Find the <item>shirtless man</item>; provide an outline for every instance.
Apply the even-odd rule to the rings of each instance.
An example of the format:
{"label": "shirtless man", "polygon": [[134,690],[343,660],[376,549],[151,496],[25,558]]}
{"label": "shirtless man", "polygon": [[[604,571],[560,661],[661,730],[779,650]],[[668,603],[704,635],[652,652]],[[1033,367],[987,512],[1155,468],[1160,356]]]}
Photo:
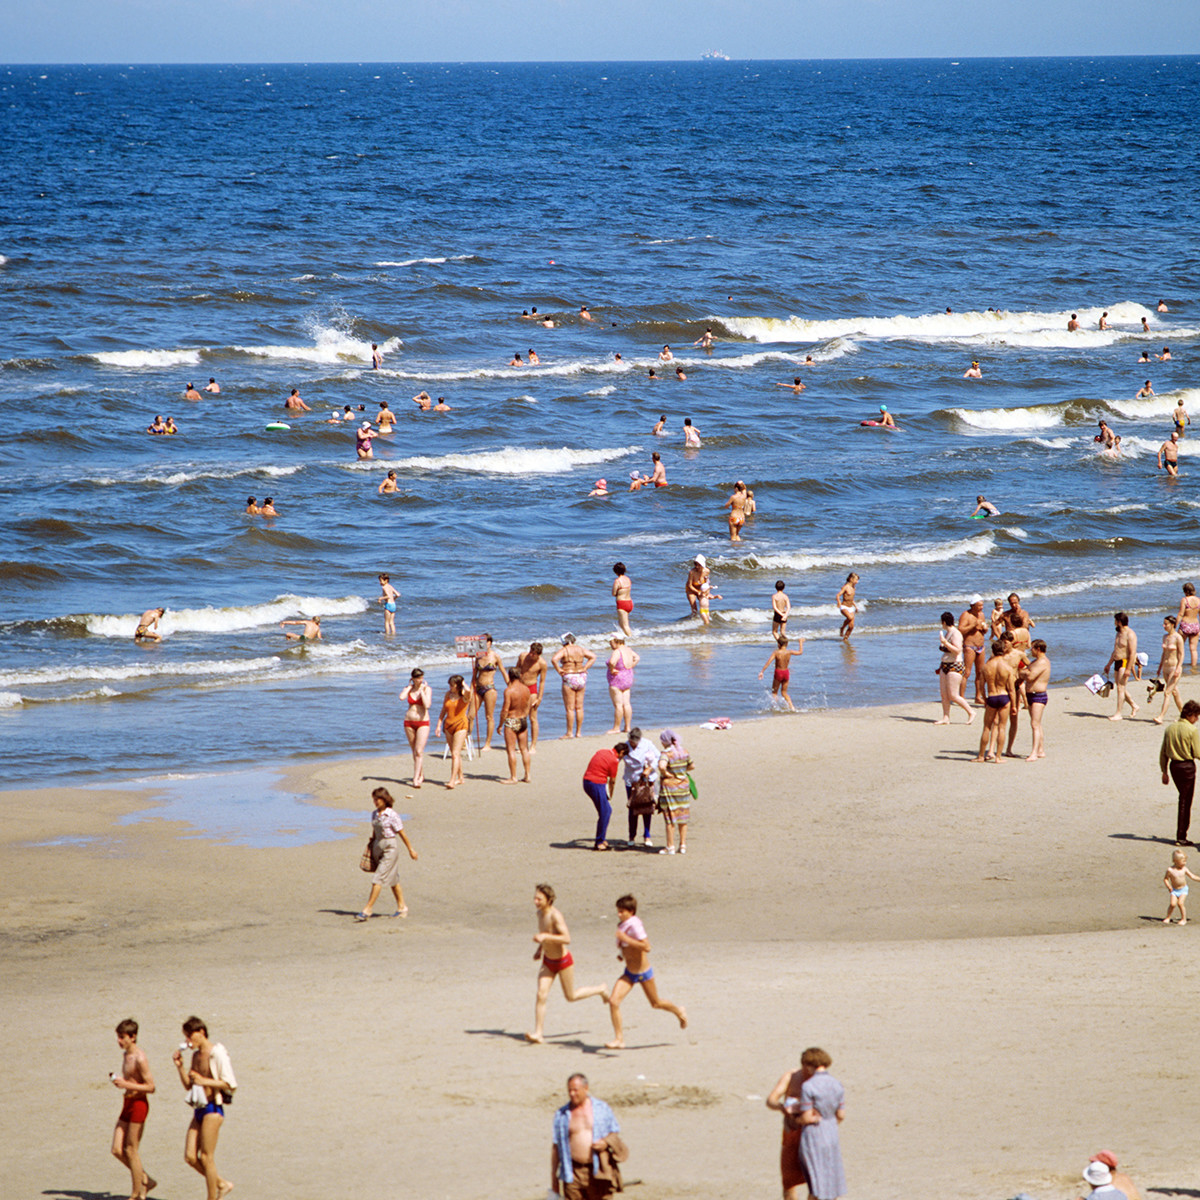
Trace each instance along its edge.
{"label": "shirtless man", "polygon": [[1178,473],[1178,448],[1179,434],[1173,430],[1166,441],[1161,445],[1158,451],[1158,466],[1160,470],[1165,468],[1169,476],[1176,477]]}
{"label": "shirtless man", "polygon": [[[1161,313],[1165,313],[1169,311],[1168,307],[1164,299],[1160,299],[1155,310]],[[1143,317],[1143,322],[1146,320]]]}
{"label": "shirtless man", "polygon": [[662,414],[652,429],[652,434],[655,436],[665,436],[665,431],[666,419],[665,414]]}
{"label": "shirtless man", "polygon": [[516,784],[516,758],[519,751],[524,770],[523,782],[530,783],[530,755],[528,739],[529,718],[533,697],[529,687],[522,682],[520,672],[514,667],[508,671],[508,685],[506,689],[500,716],[510,774],[510,778],[499,782],[506,784]]}
{"label": "shirtless man", "polygon": [[675,368],[675,376],[678,381],[687,381],[687,376],[682,367],[677,365]]}
{"label": "shirtless man", "polygon": [[963,374],[963,378],[974,379],[982,379],[982,373],[979,364],[977,360],[973,360],[970,366]]}
{"label": "shirtless man", "polygon": [[372,368],[377,370],[381,368],[382,364],[382,355],[376,343],[372,343],[371,347],[372,353]]}
{"label": "shirtless man", "polygon": [[1147,379],[1135,395],[1135,398],[1147,398],[1155,395],[1152,385],[1151,380]]}
{"label": "shirtless man", "polygon": [[249,496],[244,511],[245,515],[257,515],[261,514],[261,507],[258,505],[254,496]]}
{"label": "shirtless man", "polygon": [[1170,361],[1172,357],[1171,352],[1168,346],[1164,346],[1162,354],[1155,356],[1161,361]]}
{"label": "shirtless man", "polygon": [[1137,654],[1137,637],[1135,632],[1129,628],[1128,617],[1124,612],[1114,613],[1115,636],[1113,650],[1102,672],[1107,677],[1110,667],[1114,668],[1117,697],[1117,711],[1109,720],[1118,721],[1123,720],[1123,707],[1126,702],[1130,705],[1130,717],[1137,715],[1138,707],[1127,693],[1127,685],[1131,669]]}
{"label": "shirtless man", "polygon": [[290,625],[298,625],[303,627],[302,633],[297,634],[285,632],[285,638],[289,641],[296,641],[304,643],[323,639],[320,624],[320,616],[307,619],[284,620],[280,622],[281,628]]}
{"label": "shirtless man", "polygon": [[200,392],[196,389],[193,383],[189,383],[184,394],[184,399],[191,401],[198,401],[202,399]]}
{"label": "shirtless man", "polygon": [[1172,419],[1175,429],[1181,439],[1184,435],[1186,426],[1190,423],[1190,419],[1186,410],[1182,396],[1177,403],[1177,407],[1173,410]]}
{"label": "shirtless man", "polygon": [[1013,593],[1008,596],[1009,608],[1003,612],[1002,617],[1007,630],[1012,631],[1014,627],[1013,619],[1020,615],[1023,628],[1031,631],[1035,624],[1029,613],[1022,608],[1019,595]]}
{"label": "shirtless man", "polygon": [[491,634],[485,634],[487,650],[475,657],[472,676],[472,696],[470,712],[473,721],[482,702],[485,711],[486,727],[486,737],[480,753],[490,750],[491,742],[495,729],[495,706],[496,700],[495,671],[504,669],[501,657],[493,650],[493,640]]}
{"label": "shirtless man", "polygon": [[377,489],[377,494],[392,494],[398,492],[398,484],[395,470],[389,470],[386,476]]}
{"label": "shirtless man", "polygon": [[712,349],[714,338],[710,327],[705,330],[703,335],[692,344],[706,350]]}
{"label": "shirtless man", "polygon": [[451,411],[451,407],[445,402],[444,397],[439,396],[431,411],[440,412],[446,412]]}
{"label": "shirtless man", "polygon": [[658,356],[658,360],[663,363],[673,361],[674,357],[669,345],[664,345]]}
{"label": "shirtless man", "polygon": [[213,394],[219,394],[221,390],[220,386],[214,378],[210,377],[209,383],[205,386],[204,391]]}
{"label": "shirtless man", "polygon": [[1080,328],[1076,313],[1072,313],[1067,325],[1067,331],[1072,332],[1076,332]]}
{"label": "shirtless man", "polygon": [[596,1178],[597,1153],[606,1148],[606,1139],[619,1132],[619,1126],[611,1109],[604,1101],[590,1097],[587,1078],[578,1072],[567,1080],[569,1102],[556,1110],[553,1123],[550,1194],[563,1196],[565,1200],[607,1200],[614,1190],[614,1184],[606,1178]]}
{"label": "shirtless man", "polygon": [[613,564],[613,570],[615,577],[611,589],[611,594],[614,598],[616,609],[616,617],[619,627],[626,637],[631,637],[631,630],[629,620],[629,615],[633,610],[633,603],[631,597],[632,584],[623,562]]}
{"label": "shirtless man", "polygon": [[560,675],[562,682],[562,693],[565,711],[567,732],[563,735],[563,739],[581,736],[582,726],[584,694],[586,686],[586,672],[596,660],[595,654],[589,650],[576,644],[576,639],[572,633],[564,633],[561,638],[562,646],[552,657],[551,664]]}
{"label": "shirtless man", "polygon": [[519,352],[516,352],[508,365],[511,367],[520,367],[525,365]]}
{"label": "shirtless man", "polygon": [[1104,419],[1098,420],[1099,432],[1095,437],[1094,441],[1103,445],[1104,449],[1112,449],[1115,439],[1115,434]]}
{"label": "shirtless man", "polygon": [[685,583],[685,595],[688,600],[692,615],[698,615],[698,606],[703,584],[709,577],[705,556],[697,555],[689,571]]}
{"label": "shirtless man", "polygon": [[384,607],[385,634],[395,635],[395,614],[397,610],[397,601],[401,594],[390,582],[390,575],[381,572],[378,577],[381,589],[381,595],[378,602]]}
{"label": "shirtless man", "polygon": [[652,458],[653,468],[649,483],[658,488],[666,488],[667,482],[665,467],[658,452],[652,452]]}
{"label": "shirtless man", "polygon": [[1030,762],[1045,757],[1044,747],[1043,718],[1048,698],[1048,686],[1051,676],[1051,663],[1047,655],[1047,644],[1041,639],[1036,639],[1031,644],[1033,659],[1024,672],[1024,690],[1030,716],[1032,736],[1032,749],[1025,761]]}
{"label": "shirtless man", "polygon": [[766,1107],[783,1113],[783,1131],[781,1151],[781,1170],[783,1193],[783,1200],[802,1200],[802,1189],[807,1182],[807,1176],[799,1152],[802,1128],[798,1118],[802,1085],[810,1076],[808,1070],[802,1067],[796,1070],[785,1072],[766,1099]]}
{"label": "shirtless man", "polygon": [[568,927],[561,913],[555,906],[555,891],[551,885],[540,883],[535,886],[534,900],[539,930],[532,938],[537,945],[532,959],[541,963],[537,978],[537,996],[535,1004],[535,1030],[524,1035],[529,1042],[540,1044],[544,1042],[544,1020],[548,997],[556,977],[560,980],[565,999],[572,1003],[598,994],[606,1005],[609,999],[607,990],[602,984],[575,990],[573,972],[574,961],[568,949],[571,940]]}
{"label": "shirtless man", "polygon": [[295,411],[311,411],[310,406],[307,405],[300,396],[297,388],[293,388],[285,401],[285,409]]}
{"label": "shirtless man", "polygon": [[800,391],[805,390],[805,386],[801,380],[797,375],[790,384],[774,382],[774,386],[792,390],[794,394],[799,394]]}
{"label": "shirtless man", "polygon": [[1026,652],[1030,643],[1028,630],[1018,623],[1022,619],[1018,616],[1013,618],[1013,627],[1002,634],[1000,640],[1003,654],[1007,662],[1014,672],[1016,692],[1009,713],[1009,722],[1004,753],[1004,757],[1019,757],[1013,749],[1018,731],[1020,710],[1024,701],[1024,672],[1028,665]]}
{"label": "shirtless man", "polygon": [[147,610],[142,614],[135,631],[134,638],[135,642],[147,640],[161,641],[162,636],[157,629],[159,619],[165,615],[165,608],[160,607],[156,609]]}
{"label": "shirtless man", "polygon": [[620,1009],[621,1002],[634,986],[641,985],[652,1008],[665,1010],[676,1016],[682,1030],[687,1028],[687,1017],[684,1009],[659,997],[653,969],[646,964],[651,947],[643,924],[637,916],[637,902],[634,896],[626,894],[616,901],[618,923],[616,934],[618,957],[625,964],[623,973],[614,984],[609,1001],[614,1033],[613,1040],[604,1044],[607,1049],[624,1049],[623,1026]]}
{"label": "shirtless man", "polygon": [[594,319],[586,305],[581,305],[579,315],[581,320],[586,321],[593,321]]}
{"label": "shirtless man", "polygon": [[1005,741],[1011,708],[1016,702],[1016,674],[1006,656],[1004,644],[996,640],[992,645],[992,656],[983,667],[983,676],[986,693],[984,720],[978,755],[973,761],[999,763],[999,748]]}
{"label": "shirtless man", "polygon": [[984,697],[981,671],[984,661],[985,640],[988,632],[988,623],[983,614],[984,602],[978,594],[970,598],[968,609],[961,614],[958,623],[958,628],[964,638],[964,686],[971,676],[973,667],[975,678],[975,707],[984,706]]}
{"label": "shirtless man", "polygon": [[[235,1185],[219,1174],[215,1160],[218,1139],[224,1116],[224,1106],[230,1102],[237,1086],[228,1053],[222,1044],[210,1040],[205,1023],[195,1015],[183,1023],[184,1044],[171,1055],[185,1090],[197,1086],[203,1088],[205,1103],[194,1109],[194,1115],[185,1136],[185,1162],[206,1179],[206,1200],[223,1200]],[[184,1066],[183,1055],[185,1046],[193,1051],[189,1067]]]}
{"label": "shirtless man", "polygon": [[857,606],[855,602],[856,586],[860,577],[855,573],[851,572],[837,594],[835,601],[836,606],[844,618],[839,631],[839,637],[844,641],[848,641],[854,629]]}
{"label": "shirtless man", "polygon": [[279,515],[273,503],[273,498],[269,496],[264,499],[259,511],[261,515],[271,517]]}
{"label": "shirtless man", "polygon": [[541,642],[532,642],[527,653],[519,657],[516,664],[521,680],[530,690],[532,697],[529,716],[530,730],[529,745],[531,754],[535,751],[538,738],[538,710],[544,694],[548,665],[542,656],[543,648]]}
{"label": "shirtless man", "polygon": [[120,1074],[109,1074],[112,1084],[124,1092],[123,1107],[114,1129],[111,1152],[131,1173],[131,1187],[130,1200],[145,1200],[147,1193],[156,1187],[156,1181],[145,1172],[140,1155],[140,1145],[148,1112],[148,1097],[157,1090],[145,1053],[137,1044],[138,1023],[131,1018],[121,1021],[116,1027],[117,1042],[124,1054]]}
{"label": "shirtless man", "polygon": [[880,415],[878,419],[878,424],[885,427],[896,428],[896,423],[894,418],[885,405],[880,405]]}

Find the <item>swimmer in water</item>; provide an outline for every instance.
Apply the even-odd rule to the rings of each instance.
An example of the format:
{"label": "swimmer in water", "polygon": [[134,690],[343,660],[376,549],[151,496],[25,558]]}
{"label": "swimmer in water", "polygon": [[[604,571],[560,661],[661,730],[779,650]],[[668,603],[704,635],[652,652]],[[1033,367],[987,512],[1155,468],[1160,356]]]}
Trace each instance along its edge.
{"label": "swimmer in water", "polygon": [[978,514],[982,512],[988,517],[999,516],[1001,511],[986,499],[983,495],[977,495],[977,506],[971,515],[973,519]]}
{"label": "swimmer in water", "polygon": [[376,416],[376,420],[381,434],[389,434],[396,421],[396,417],[388,405],[387,400],[381,400],[379,410]]}
{"label": "swimmer in water", "polygon": [[806,356],[804,366],[807,368],[813,368],[816,364],[811,354]]}
{"label": "swimmer in water", "polygon": [[529,365],[540,365],[540,359],[533,347],[528,350],[527,356]]}
{"label": "swimmer in water", "polygon": [[385,479],[382,481],[377,490],[377,494],[391,494],[398,491],[398,484],[395,470],[389,470]]}
{"label": "swimmer in water", "polygon": [[281,627],[289,625],[298,625],[303,627],[303,632],[297,634],[285,632],[285,638],[289,641],[296,641],[303,643],[322,639],[322,635],[319,616],[309,619],[287,620],[279,622]]}
{"label": "swimmer in water", "polygon": [[656,436],[665,436],[665,431],[666,419],[665,414],[662,414],[652,430],[652,434]]}
{"label": "swimmer in water", "polygon": [[978,361],[973,360],[969,368],[963,373],[963,378],[978,379],[982,379],[982,373]]}
{"label": "swimmer in water", "polygon": [[248,496],[247,503],[244,513],[248,515],[257,515],[261,513],[261,509],[258,505],[254,496]]}
{"label": "swimmer in water", "polygon": [[673,361],[674,357],[669,345],[664,345],[658,356],[660,362],[665,363]]}
{"label": "swimmer in water", "polygon": [[1072,313],[1066,327],[1068,332],[1078,332],[1080,327],[1076,313]]}
{"label": "swimmer in water", "polygon": [[615,362],[623,365],[623,360],[621,354],[617,351],[614,355],[614,360]]}
{"label": "swimmer in water", "polygon": [[680,381],[686,381],[687,376],[678,364],[675,368],[675,377]]}
{"label": "swimmer in water", "polygon": [[843,641],[848,641],[854,629],[855,623],[855,616],[858,610],[855,600],[856,586],[859,581],[859,576],[852,571],[847,577],[846,581],[837,594],[835,603],[844,620],[839,631],[839,636]]}
{"label": "swimmer in water", "polygon": [[657,488],[664,488],[668,485],[665,471],[665,467],[658,452],[653,452],[652,457],[653,469],[651,477],[647,482]]}
{"label": "swimmer in water", "polygon": [[261,515],[268,516],[277,516],[278,514],[274,506],[272,497],[269,496],[265,498],[260,510]]}
{"label": "swimmer in water", "polygon": [[655,368],[651,367],[648,371],[648,381],[657,381],[658,377],[656,373]]}
{"label": "swimmer in water", "polygon": [[160,607],[152,610],[146,610],[138,623],[134,636],[135,641],[151,640],[156,642],[162,640],[162,635],[157,629],[159,619],[165,615],[165,608]]}
{"label": "swimmer in water", "polygon": [[345,405],[343,411],[341,419],[344,421],[351,421],[355,419],[355,415],[353,410],[350,405]]}
{"label": "swimmer in water", "polygon": [[896,424],[893,416],[888,410],[886,405],[880,405],[880,416],[877,424],[885,427],[896,428]]}
{"label": "swimmer in water", "polygon": [[508,365],[511,367],[519,367],[525,365],[523,360],[519,352],[516,352]]}
{"label": "swimmer in water", "polygon": [[184,394],[184,398],[190,401],[198,401],[202,399],[201,394],[196,389],[193,383],[189,383]]}
{"label": "swimmer in water", "polygon": [[683,431],[685,439],[685,447],[692,448],[700,448],[702,444],[698,429],[692,425],[691,418],[685,418]]}
{"label": "swimmer in water", "polygon": [[165,435],[167,431],[162,415],[156,415],[151,425],[147,427],[146,432],[153,435]]}
{"label": "swimmer in water", "polygon": [[1108,321],[1107,323],[1108,312],[1104,311],[1098,321],[1098,328],[1103,331],[1108,329]]}
{"label": "swimmer in water", "polygon": [[439,396],[431,411],[440,412],[446,412],[451,411],[451,407],[445,402],[444,397]]}
{"label": "swimmer in water", "polygon": [[1148,333],[1153,332],[1149,329],[1147,318],[1143,316],[1141,319],[1142,331]]}
{"label": "swimmer in water", "polygon": [[298,388],[293,388],[285,401],[285,409],[293,411],[311,411],[310,407],[304,402],[299,393]]}
{"label": "swimmer in water", "polygon": [[1157,311],[1161,313],[1165,313],[1169,311],[1166,301],[1161,298],[1157,305]]}
{"label": "swimmer in water", "polygon": [[707,350],[711,349],[714,340],[711,327],[705,329],[705,333],[692,344]]}
{"label": "swimmer in water", "polygon": [[1168,346],[1164,346],[1161,354],[1157,356],[1160,361],[1171,361],[1171,352]]}
{"label": "swimmer in water", "polygon": [[373,459],[372,440],[372,428],[369,422],[364,420],[355,432],[356,440],[356,452],[358,460]]}
{"label": "swimmer in water", "polygon": [[220,393],[221,389],[215,378],[211,377],[208,383],[203,390],[209,393],[216,394]]}
{"label": "swimmer in water", "polygon": [[372,369],[379,369],[382,365],[382,355],[378,348],[378,344],[372,343],[371,349],[372,351]]}
{"label": "swimmer in water", "polygon": [[581,305],[579,315],[581,320],[588,321],[592,321],[594,320],[587,306]]}
{"label": "swimmer in water", "polygon": [[607,483],[606,479],[602,478],[597,480],[594,487],[588,494],[587,498],[602,497],[607,497],[611,495],[607,487]]}
{"label": "swimmer in water", "polygon": [[791,384],[775,382],[774,386],[792,390],[794,394],[799,394],[799,392],[805,390],[805,386],[800,377],[796,376],[793,380]]}
{"label": "swimmer in water", "polygon": [[1149,364],[1151,361],[1150,354],[1144,350],[1138,360],[1138,364]]}
{"label": "swimmer in water", "polygon": [[433,403],[432,398],[428,392],[423,390],[411,399],[417,405],[420,411],[426,412],[431,410]]}
{"label": "swimmer in water", "polygon": [[1148,378],[1141,389],[1136,393],[1135,398],[1145,398],[1155,395],[1151,382]]}

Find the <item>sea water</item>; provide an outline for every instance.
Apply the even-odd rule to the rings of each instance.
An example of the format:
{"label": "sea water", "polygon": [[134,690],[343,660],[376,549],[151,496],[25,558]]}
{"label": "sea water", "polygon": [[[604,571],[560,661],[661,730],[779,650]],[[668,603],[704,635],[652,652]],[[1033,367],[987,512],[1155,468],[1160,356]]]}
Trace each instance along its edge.
{"label": "sea water", "polygon": [[[566,630],[604,657],[613,626],[612,563],[623,560],[634,582],[635,720],[646,726],[769,713],[770,598],[783,578],[806,653],[793,663],[792,696],[803,709],[936,697],[938,615],[1017,590],[1049,646],[1058,684],[1078,682],[1108,657],[1114,609],[1126,609],[1156,663],[1162,615],[1177,610],[1182,582],[1200,573],[1198,436],[1183,440],[1179,481],[1158,474],[1154,459],[1179,399],[1200,417],[1196,140],[1200,64],[1183,57],[1150,59],[12,68],[0,72],[7,154],[0,209],[0,755],[7,783],[216,770],[304,754],[406,751],[397,692],[419,664],[440,700],[459,636],[491,631],[506,665],[535,638],[551,653]],[[386,398],[399,421],[368,462],[355,458],[353,424],[328,421],[347,404],[372,416]],[[690,616],[682,587],[689,562],[706,554],[719,597],[708,629]],[[760,505],[740,544],[730,544],[721,506],[741,478]],[[858,629],[841,644],[834,595],[851,569],[861,575]],[[586,731],[607,729],[612,710],[598,669],[587,692]],[[280,620],[321,615],[322,643],[285,644]],[[384,637],[377,572],[402,590],[394,637]],[[165,605],[162,644],[132,642],[138,613]],[[630,471],[647,471],[660,451],[671,486],[628,493]],[[1092,438],[1102,417],[1123,437],[1120,457],[1101,454]],[[563,732],[554,683],[542,712],[543,737]],[[274,497],[278,518],[243,515],[249,495]],[[420,414],[410,398],[424,388],[453,411]],[[997,520],[969,519],[980,491],[1002,510]],[[145,434],[156,413],[176,419],[176,437]],[[189,403],[182,392],[213,377],[222,391]],[[901,431],[862,427],[887,404]],[[295,386],[314,411],[286,414],[282,401]],[[702,432],[700,450],[683,449],[685,416]],[[533,305],[556,322],[551,330],[520,317]],[[669,343],[688,379],[656,359]],[[509,367],[533,347],[542,365]],[[390,468],[400,492],[376,492]],[[586,498],[600,476],[614,494]],[[711,353],[691,344],[712,328]],[[961,378],[973,358],[984,379]]]}

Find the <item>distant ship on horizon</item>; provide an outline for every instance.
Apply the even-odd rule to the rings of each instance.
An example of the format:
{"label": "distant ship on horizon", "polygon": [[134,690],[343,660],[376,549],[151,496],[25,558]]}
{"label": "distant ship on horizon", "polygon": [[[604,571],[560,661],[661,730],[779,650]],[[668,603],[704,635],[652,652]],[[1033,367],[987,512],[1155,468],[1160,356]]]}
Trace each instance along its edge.
{"label": "distant ship on horizon", "polygon": [[730,56],[718,51],[711,51],[711,50],[701,55],[701,61],[731,61]]}

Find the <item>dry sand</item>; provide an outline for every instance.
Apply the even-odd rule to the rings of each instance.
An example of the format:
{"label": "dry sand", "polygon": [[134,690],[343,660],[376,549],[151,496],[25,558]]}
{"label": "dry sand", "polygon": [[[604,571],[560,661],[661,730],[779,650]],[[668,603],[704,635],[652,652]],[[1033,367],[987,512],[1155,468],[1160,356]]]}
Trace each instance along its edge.
{"label": "dry sand", "polygon": [[[105,1077],[120,1064],[112,1026],[133,1014],[158,1082],[142,1152],[164,1198],[203,1196],[202,1182],[180,1159],[188,1111],[168,1060],[184,1017],[197,1012],[231,1051],[240,1086],[221,1136],[219,1163],[242,1197],[337,1200],[383,1194],[452,1200],[542,1197],[548,1180],[550,1118],[576,1069],[615,1107],[632,1152],[625,1177],[634,1198],[778,1196],[778,1120],[762,1099],[808,1044],[829,1049],[849,1100],[842,1137],[851,1197],[1076,1197],[1089,1153],[1111,1147],[1142,1188],[1195,1196],[1200,1159],[1185,1112],[1198,1075],[1189,1053],[1200,892],[1189,928],[1162,926],[1176,793],[1157,779],[1158,728],[1145,719],[1111,725],[1112,705],[1075,688],[1052,693],[1044,762],[973,765],[977,728],[932,726],[937,705],[808,714],[737,724],[730,732],[681,731],[697,763],[700,788],[687,856],[589,851],[595,815],[579,784],[587,757],[613,737],[541,743],[531,786],[501,787],[502,751],[470,763],[463,789],[405,788],[408,756],[285,765],[289,785],[347,813],[344,839],[278,850],[222,844],[160,819],[117,823],[151,801],[131,790],[10,792],[0,802],[1,1014],[9,1043],[0,1171],[6,1197],[125,1197],[129,1179],[107,1153],[120,1098]],[[638,895],[662,994],[688,1007],[687,1031],[634,994],[624,1004],[628,1050],[605,1051],[611,1028],[602,1002],[550,1000],[546,1046],[526,1045],[534,995],[532,888],[543,879],[557,887],[582,985],[616,979],[613,899],[628,889]],[[353,923],[369,882],[356,868],[375,784],[391,786],[421,861],[401,863],[409,919]],[[448,773],[439,756],[428,767],[434,782]],[[624,837],[623,802],[610,832]]]}

